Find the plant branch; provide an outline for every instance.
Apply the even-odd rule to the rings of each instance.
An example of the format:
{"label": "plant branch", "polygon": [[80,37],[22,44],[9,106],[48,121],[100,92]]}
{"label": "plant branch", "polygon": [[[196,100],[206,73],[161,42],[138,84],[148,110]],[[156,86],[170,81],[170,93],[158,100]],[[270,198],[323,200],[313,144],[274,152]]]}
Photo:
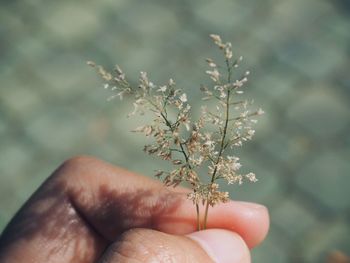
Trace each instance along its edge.
{"label": "plant branch", "polygon": [[[229,120],[229,114],[230,98],[230,94],[231,90],[229,89],[228,88],[226,101],[225,106],[226,104],[225,121],[224,128],[222,133],[222,137],[220,145],[219,153],[216,161],[214,170],[211,179],[210,185],[212,185],[214,182],[216,178],[217,168],[218,170],[217,166],[219,162],[225,148],[225,141],[227,133],[228,126]],[[206,203],[204,216],[203,229],[206,229],[207,223],[209,204],[209,200],[206,200]],[[231,81],[231,74],[232,76],[231,69],[232,69],[229,63],[229,59],[226,59],[226,63],[228,72],[227,83],[229,84]]]}
{"label": "plant branch", "polygon": [[[176,149],[177,151],[182,152],[186,161],[186,164],[191,171],[193,169],[189,163],[189,158],[184,148],[182,143],[180,143],[180,146],[181,150]],[[196,203],[196,207],[197,225],[197,231],[199,231],[201,230],[200,215],[199,207],[198,203]],[[174,128],[172,126],[170,122],[165,115],[161,112],[161,115],[164,120],[166,124],[172,132],[174,132]],[[194,191],[195,192],[196,192],[195,188]]]}

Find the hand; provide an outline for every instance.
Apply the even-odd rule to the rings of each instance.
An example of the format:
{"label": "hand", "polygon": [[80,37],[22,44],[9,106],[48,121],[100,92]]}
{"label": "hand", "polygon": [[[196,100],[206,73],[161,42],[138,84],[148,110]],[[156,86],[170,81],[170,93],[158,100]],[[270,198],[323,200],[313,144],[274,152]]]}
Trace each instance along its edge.
{"label": "hand", "polygon": [[232,201],[209,209],[208,230],[196,232],[196,213],[191,201],[186,200],[185,188],[168,189],[159,182],[124,170],[90,157],[77,157],[65,162],[53,174],[34,194],[19,211],[4,231],[0,238],[0,263],[29,262],[47,263],[66,262],[83,263],[102,262],[106,263],[119,262],[189,262],[193,263],[218,262],[243,263],[250,262],[249,249],[260,243],[267,234],[269,222],[268,213],[265,207],[256,204]]}

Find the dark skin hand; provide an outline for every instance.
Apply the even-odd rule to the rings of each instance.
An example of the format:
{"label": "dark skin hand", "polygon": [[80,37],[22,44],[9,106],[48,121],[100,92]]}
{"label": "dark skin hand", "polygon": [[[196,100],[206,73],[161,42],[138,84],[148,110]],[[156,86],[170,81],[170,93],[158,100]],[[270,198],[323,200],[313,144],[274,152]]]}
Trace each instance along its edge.
{"label": "dark skin hand", "polygon": [[196,232],[196,214],[192,202],[186,199],[186,188],[166,188],[160,182],[127,171],[91,157],[75,157],[62,164],[22,207],[11,221],[0,237],[0,263],[36,262],[41,263],[72,262],[76,263],[149,262],[202,262],[235,262],[246,263],[251,261],[249,249],[259,244],[266,236],[269,224],[268,212],[265,207],[257,204],[232,201],[210,209],[207,230]]}

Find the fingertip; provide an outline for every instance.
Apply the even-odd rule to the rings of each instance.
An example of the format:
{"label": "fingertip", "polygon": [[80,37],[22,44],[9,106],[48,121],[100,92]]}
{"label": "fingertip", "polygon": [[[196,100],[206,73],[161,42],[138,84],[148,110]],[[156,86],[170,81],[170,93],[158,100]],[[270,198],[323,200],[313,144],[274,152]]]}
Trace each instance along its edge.
{"label": "fingertip", "polygon": [[[242,205],[247,207],[251,209],[251,213],[250,215],[252,219],[252,223],[249,225],[245,225],[245,228],[246,226],[248,233],[247,231],[246,241],[249,247],[252,248],[260,244],[266,237],[268,233],[270,224],[269,213],[267,207],[262,205],[253,203],[241,202]],[[245,217],[247,218],[250,216],[248,215]]]}
{"label": "fingertip", "polygon": [[224,228],[238,233],[244,239],[247,244],[249,248],[253,248],[262,242],[265,238],[268,232],[269,226],[269,215],[268,210],[265,206],[255,203],[234,201],[230,201],[230,202],[219,205],[213,208],[210,212],[208,224],[208,228]]}
{"label": "fingertip", "polygon": [[[229,230],[238,233],[246,242],[249,248],[253,248],[262,242],[268,233],[269,225],[269,216],[267,208],[265,206],[253,203],[235,201],[231,201],[226,203],[220,204],[209,209],[207,228],[210,229],[216,228]],[[196,216],[195,209],[192,202],[184,200],[180,206],[169,214],[163,214],[153,220],[155,228],[166,233],[177,234],[187,234],[196,231]]]}

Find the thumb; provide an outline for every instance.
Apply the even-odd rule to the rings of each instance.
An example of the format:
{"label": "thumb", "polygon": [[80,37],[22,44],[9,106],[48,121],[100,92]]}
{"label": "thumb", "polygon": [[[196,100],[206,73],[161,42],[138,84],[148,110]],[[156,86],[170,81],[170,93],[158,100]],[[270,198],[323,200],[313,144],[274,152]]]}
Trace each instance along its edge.
{"label": "thumb", "polygon": [[108,248],[98,263],[131,262],[149,262],[202,263],[212,262],[219,263],[250,263],[250,255],[248,247],[239,235],[230,231],[218,229],[212,229],[195,232],[186,236],[170,235],[158,231],[147,229],[133,229],[126,232]]}

